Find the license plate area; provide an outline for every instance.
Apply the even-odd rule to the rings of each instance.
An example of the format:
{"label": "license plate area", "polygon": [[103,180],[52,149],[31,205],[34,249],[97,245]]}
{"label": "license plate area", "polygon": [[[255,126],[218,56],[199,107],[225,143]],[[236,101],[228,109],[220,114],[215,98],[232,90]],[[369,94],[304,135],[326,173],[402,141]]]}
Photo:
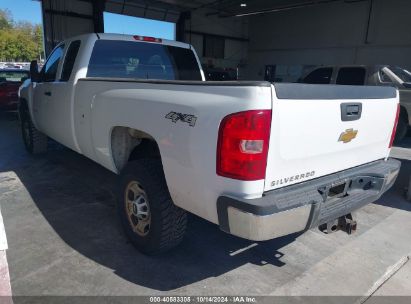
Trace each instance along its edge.
{"label": "license plate area", "polygon": [[333,183],[329,185],[319,188],[318,191],[323,197],[324,201],[341,198],[348,196],[347,192],[348,192],[351,182],[351,180],[345,180],[339,182]]}
{"label": "license plate area", "polygon": [[344,182],[339,184],[338,184],[331,187],[328,192],[328,197],[326,198],[336,198],[343,197],[347,194],[346,193],[348,182]]}

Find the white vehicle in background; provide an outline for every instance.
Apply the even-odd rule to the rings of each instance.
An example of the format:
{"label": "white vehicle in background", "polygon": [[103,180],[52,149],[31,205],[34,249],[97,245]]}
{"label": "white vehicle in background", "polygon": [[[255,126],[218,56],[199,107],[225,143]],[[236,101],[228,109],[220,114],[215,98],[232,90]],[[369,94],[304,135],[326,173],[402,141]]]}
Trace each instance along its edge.
{"label": "white vehicle in background", "polygon": [[222,82],[204,81],[204,75],[195,52],[189,44],[147,37],[106,34],[90,34],[72,38],[61,43],[52,52],[40,73],[34,61],[31,67],[31,80],[25,82],[20,89],[20,112],[23,140],[28,151],[32,153],[46,152],[48,136],[119,175],[118,210],[126,233],[137,248],[147,254],[159,253],[174,247],[182,240],[186,226],[186,211],[190,212],[220,226],[223,231],[251,240],[267,240],[326,224],[333,230],[353,211],[376,200],[392,186],[399,172],[400,162],[388,158],[399,112],[398,91],[394,88],[368,87],[318,86],[299,84],[271,84],[267,82],[232,81]]}
{"label": "white vehicle in background", "polygon": [[326,84],[349,85],[387,86],[393,86],[399,90],[401,107],[395,142],[400,142],[406,135],[408,130],[411,126],[411,72],[402,68],[394,66],[366,66],[358,65],[356,66],[324,66],[316,68],[303,77],[300,82],[312,84]]}

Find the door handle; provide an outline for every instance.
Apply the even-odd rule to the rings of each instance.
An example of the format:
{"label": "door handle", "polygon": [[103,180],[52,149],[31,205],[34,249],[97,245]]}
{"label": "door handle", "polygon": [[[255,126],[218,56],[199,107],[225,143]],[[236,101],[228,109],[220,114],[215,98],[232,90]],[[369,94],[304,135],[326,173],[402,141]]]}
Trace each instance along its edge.
{"label": "door handle", "polygon": [[49,91],[43,93],[45,94],[43,95],[50,96],[53,94]]}
{"label": "door handle", "polygon": [[362,103],[342,103],[341,106],[341,120],[344,121],[353,121],[358,120],[361,118],[362,110]]}

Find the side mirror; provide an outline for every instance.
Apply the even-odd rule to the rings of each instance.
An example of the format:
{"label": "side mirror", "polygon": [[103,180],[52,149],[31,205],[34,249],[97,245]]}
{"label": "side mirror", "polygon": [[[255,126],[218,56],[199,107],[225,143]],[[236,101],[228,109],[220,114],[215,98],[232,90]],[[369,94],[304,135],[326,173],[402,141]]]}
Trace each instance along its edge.
{"label": "side mirror", "polygon": [[39,82],[40,78],[40,74],[38,70],[38,65],[37,60],[32,60],[30,64],[30,77],[32,82]]}

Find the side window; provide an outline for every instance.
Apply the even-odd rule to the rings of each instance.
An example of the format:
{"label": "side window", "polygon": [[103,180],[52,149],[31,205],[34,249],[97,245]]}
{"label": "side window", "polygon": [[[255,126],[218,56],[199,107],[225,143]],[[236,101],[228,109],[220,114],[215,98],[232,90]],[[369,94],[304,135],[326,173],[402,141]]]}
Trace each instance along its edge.
{"label": "side window", "polygon": [[366,72],[365,68],[359,67],[355,67],[349,68],[342,68],[339,70],[337,78],[336,83],[340,85],[364,85]]}
{"label": "side window", "polygon": [[331,68],[320,68],[313,71],[308,75],[305,78],[303,82],[309,84],[329,84],[331,80],[333,69]]}
{"label": "side window", "polygon": [[76,58],[82,41],[78,40],[72,42],[69,47],[66,54],[65,59],[63,66],[61,78],[61,81],[68,81],[70,78]]}
{"label": "side window", "polygon": [[386,83],[392,83],[392,81],[388,75],[382,70],[380,70],[379,73],[379,75],[381,82]]}
{"label": "side window", "polygon": [[59,63],[62,56],[63,55],[64,45],[60,45],[59,47],[55,49],[48,59],[43,69],[42,74],[42,80],[45,82],[51,82],[56,80],[56,76]]}

